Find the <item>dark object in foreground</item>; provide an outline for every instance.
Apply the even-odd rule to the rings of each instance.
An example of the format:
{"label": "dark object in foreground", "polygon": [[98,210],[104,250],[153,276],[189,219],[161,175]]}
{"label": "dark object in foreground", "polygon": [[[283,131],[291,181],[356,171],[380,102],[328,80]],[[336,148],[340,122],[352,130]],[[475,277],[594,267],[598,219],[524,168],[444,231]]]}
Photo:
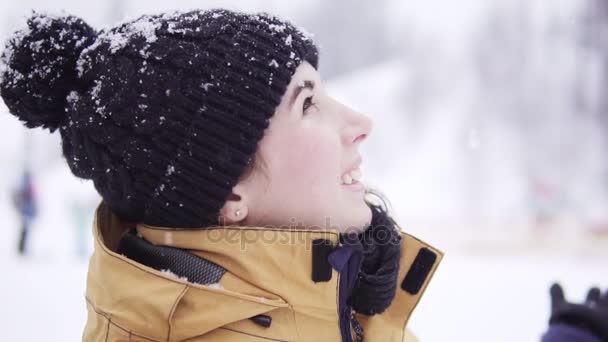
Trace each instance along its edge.
{"label": "dark object in foreground", "polygon": [[594,287],[589,290],[586,299],[583,303],[571,303],[566,300],[562,288],[559,284],[555,283],[550,289],[551,299],[551,316],[549,320],[549,329],[542,339],[543,342],[577,341],[584,342],[608,342],[608,289],[602,294],[598,288]]}

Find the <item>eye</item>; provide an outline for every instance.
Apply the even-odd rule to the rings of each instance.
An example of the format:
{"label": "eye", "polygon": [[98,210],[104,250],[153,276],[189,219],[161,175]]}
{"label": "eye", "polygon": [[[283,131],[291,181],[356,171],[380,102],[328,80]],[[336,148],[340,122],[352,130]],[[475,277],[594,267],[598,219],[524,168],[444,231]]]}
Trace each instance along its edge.
{"label": "eye", "polygon": [[312,102],[313,97],[311,96],[305,99],[303,103],[303,110],[304,114],[311,106],[316,106],[316,103]]}

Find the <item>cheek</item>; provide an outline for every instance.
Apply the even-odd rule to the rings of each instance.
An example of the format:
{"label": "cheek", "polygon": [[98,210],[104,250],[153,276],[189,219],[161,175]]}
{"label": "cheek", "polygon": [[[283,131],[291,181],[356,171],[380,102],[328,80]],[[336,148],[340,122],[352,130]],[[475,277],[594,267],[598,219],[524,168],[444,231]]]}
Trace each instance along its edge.
{"label": "cheek", "polygon": [[277,167],[278,179],[282,180],[280,186],[284,186],[292,190],[305,191],[309,193],[318,194],[328,190],[327,186],[337,185],[340,161],[340,145],[335,133],[331,134],[328,130],[322,130],[303,129],[293,133],[286,139],[287,143],[281,144],[275,160]]}

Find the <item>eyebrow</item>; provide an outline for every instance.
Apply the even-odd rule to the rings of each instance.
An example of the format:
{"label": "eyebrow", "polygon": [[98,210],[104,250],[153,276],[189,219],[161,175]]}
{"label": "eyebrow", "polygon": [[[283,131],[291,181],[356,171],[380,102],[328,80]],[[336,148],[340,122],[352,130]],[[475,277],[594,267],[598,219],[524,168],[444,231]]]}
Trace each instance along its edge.
{"label": "eyebrow", "polygon": [[294,91],[289,103],[289,107],[291,108],[303,89],[307,89],[314,90],[315,85],[314,81],[310,80],[305,80],[298,83]]}

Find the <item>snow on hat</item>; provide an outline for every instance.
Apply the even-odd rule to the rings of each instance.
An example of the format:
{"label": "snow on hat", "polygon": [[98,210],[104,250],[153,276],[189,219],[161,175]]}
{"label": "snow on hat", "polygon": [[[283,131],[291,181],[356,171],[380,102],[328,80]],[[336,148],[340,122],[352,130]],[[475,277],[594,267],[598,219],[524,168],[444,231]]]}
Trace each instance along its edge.
{"label": "snow on hat", "polygon": [[203,11],[175,12],[170,14],[146,15],[98,32],[75,16],[57,16],[35,13],[28,19],[26,28],[15,33],[8,40],[0,61],[0,93],[10,112],[31,128],[40,126],[61,133],[63,153],[72,172],[79,178],[92,179],[97,190],[111,209],[126,220],[162,226],[190,228],[216,224],[219,212],[239,178],[251,162],[258,145],[298,65],[305,61],[318,68],[318,51],[309,34],[292,24],[266,13],[248,14],[220,9]]}

